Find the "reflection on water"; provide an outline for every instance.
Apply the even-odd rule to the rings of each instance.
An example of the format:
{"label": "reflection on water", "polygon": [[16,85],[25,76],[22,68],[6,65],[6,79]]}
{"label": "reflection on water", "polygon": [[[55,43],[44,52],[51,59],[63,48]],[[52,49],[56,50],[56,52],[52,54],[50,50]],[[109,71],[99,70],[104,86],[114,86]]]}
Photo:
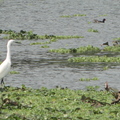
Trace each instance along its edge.
{"label": "reflection on water", "polygon": [[[6,30],[11,29],[17,31],[24,30],[28,31],[32,30],[35,34],[44,35],[46,34],[51,35],[75,35],[84,36],[84,38],[63,40],[58,40],[57,42],[53,42],[49,44],[49,48],[40,48],[41,45],[31,45],[29,44],[37,41],[35,40],[21,40],[22,44],[17,45],[13,45],[11,49],[12,53],[12,60],[13,64],[12,70],[20,72],[20,74],[10,75],[7,77],[6,82],[7,85],[17,86],[21,86],[23,84],[30,87],[37,88],[44,86],[48,88],[52,88],[58,86],[67,87],[73,89],[82,89],[89,85],[94,85],[101,86],[102,89],[107,80],[109,84],[113,84],[111,86],[119,88],[120,80],[119,81],[120,76],[119,72],[120,66],[119,64],[115,64],[101,63],[98,64],[94,63],[68,63],[67,59],[74,56],[83,56],[79,54],[63,54],[49,53],[47,49],[66,48],[77,48],[81,46],[93,45],[102,49],[104,48],[101,44],[108,41],[112,45],[113,38],[120,37],[119,30],[119,12],[120,14],[119,5],[119,1],[107,1],[101,0],[100,2],[93,0],[83,0],[79,1],[67,0],[48,0],[50,1],[42,0],[35,0],[33,3],[33,0],[11,0],[5,0],[0,6],[1,7],[0,14],[1,17],[0,22],[1,29]],[[1,56],[0,61],[4,60],[6,53],[6,47],[7,40],[0,40]],[[87,82],[79,81],[80,78],[93,78],[94,76],[100,79],[97,81],[93,81]],[[96,24],[91,21],[96,18],[102,20],[104,17],[107,21],[103,24]],[[87,16],[78,16],[65,18],[60,16],[69,15],[74,15],[76,14],[84,14]],[[96,53],[93,55],[99,55],[116,56],[116,54],[107,53]],[[90,28],[98,30],[98,33],[88,32]],[[107,66],[109,67],[106,71],[102,69]],[[36,40],[39,42],[43,42],[43,40]]]}

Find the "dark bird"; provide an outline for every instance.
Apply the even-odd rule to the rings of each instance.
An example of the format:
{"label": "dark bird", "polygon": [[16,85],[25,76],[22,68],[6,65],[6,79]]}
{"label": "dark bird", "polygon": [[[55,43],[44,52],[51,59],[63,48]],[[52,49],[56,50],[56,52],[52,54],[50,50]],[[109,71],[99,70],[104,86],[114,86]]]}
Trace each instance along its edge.
{"label": "dark bird", "polygon": [[113,42],[113,46],[120,46],[117,41],[113,41],[112,44]]}
{"label": "dark bird", "polygon": [[109,46],[109,43],[107,42],[104,43],[100,46],[105,45]]}
{"label": "dark bird", "polygon": [[95,18],[94,23],[105,23],[106,19],[104,19],[101,21],[100,21],[96,19]]}

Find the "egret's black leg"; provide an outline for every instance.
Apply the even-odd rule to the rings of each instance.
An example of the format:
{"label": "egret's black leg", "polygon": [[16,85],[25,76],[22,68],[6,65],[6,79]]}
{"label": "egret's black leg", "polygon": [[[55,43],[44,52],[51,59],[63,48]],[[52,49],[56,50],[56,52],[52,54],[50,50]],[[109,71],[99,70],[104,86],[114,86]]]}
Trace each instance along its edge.
{"label": "egret's black leg", "polygon": [[4,84],[4,79],[2,77],[1,81],[1,85]]}

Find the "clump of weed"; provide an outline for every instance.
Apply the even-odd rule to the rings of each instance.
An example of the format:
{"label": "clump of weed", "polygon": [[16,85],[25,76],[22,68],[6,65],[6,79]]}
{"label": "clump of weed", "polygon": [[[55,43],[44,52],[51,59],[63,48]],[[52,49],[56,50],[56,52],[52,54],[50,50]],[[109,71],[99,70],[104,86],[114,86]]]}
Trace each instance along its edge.
{"label": "clump of weed", "polygon": [[77,57],[69,58],[68,61],[71,62],[112,62],[119,63],[120,61],[120,57],[114,57],[100,56],[90,56],[88,57]]}
{"label": "clump of weed", "polygon": [[86,14],[76,14],[72,15],[64,15],[59,17],[67,18],[76,17],[80,16],[80,17],[82,16],[86,16]]}
{"label": "clump of weed", "polygon": [[50,49],[49,52],[53,52],[65,54],[63,53],[94,53],[102,51],[97,47],[94,47],[90,45],[88,45],[88,46],[76,48],[72,48],[68,49],[64,48],[56,49]]}
{"label": "clump of weed", "polygon": [[45,45],[43,46],[40,47],[42,48],[49,48],[49,46]]}
{"label": "clump of weed", "polygon": [[89,81],[94,80],[94,81],[99,79],[96,77],[92,77],[94,78],[81,78],[78,80],[83,81]]}
{"label": "clump of weed", "polygon": [[15,71],[10,71],[10,74],[19,74],[19,72]]}
{"label": "clump of weed", "polygon": [[92,29],[93,28],[89,29],[88,28],[88,32],[96,32],[97,34],[98,30]]}

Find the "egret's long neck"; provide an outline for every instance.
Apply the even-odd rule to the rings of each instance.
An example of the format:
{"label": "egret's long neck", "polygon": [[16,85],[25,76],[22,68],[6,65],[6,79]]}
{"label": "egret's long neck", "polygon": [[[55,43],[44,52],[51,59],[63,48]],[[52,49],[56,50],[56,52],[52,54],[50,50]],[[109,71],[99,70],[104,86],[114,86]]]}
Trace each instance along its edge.
{"label": "egret's long neck", "polygon": [[11,61],[11,55],[10,48],[10,44],[8,42],[7,47],[7,54],[6,59],[10,61]]}

